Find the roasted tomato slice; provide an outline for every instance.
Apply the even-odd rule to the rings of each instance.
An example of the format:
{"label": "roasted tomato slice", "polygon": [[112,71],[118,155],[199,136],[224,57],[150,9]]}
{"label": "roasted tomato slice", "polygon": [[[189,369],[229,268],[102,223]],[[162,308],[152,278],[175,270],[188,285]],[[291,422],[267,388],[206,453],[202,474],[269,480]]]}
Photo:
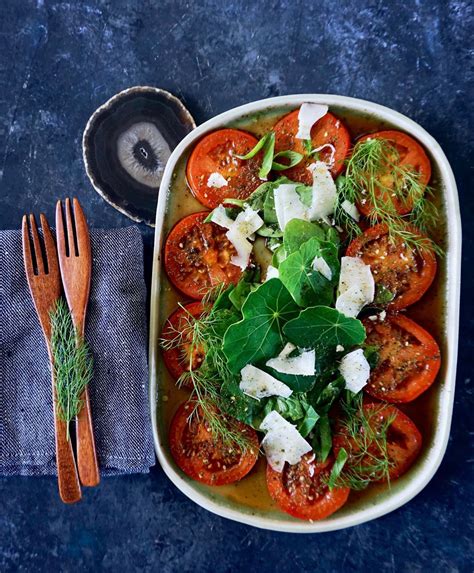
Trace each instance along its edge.
{"label": "roasted tomato slice", "polygon": [[215,208],[227,198],[246,199],[262,182],[258,176],[261,160],[261,152],[249,160],[240,160],[234,155],[246,155],[259,141],[252,135],[244,131],[233,129],[223,129],[211,133],[203,137],[198,143],[192,152],[187,162],[186,173],[188,184],[192,192],[199,202],[211,209]]}
{"label": "roasted tomato slice", "polygon": [[[358,427],[352,423],[350,433],[347,425],[343,419],[338,420],[333,437],[334,454],[337,456],[341,448],[345,448],[349,456],[345,467],[357,468],[357,473],[365,476],[372,481],[384,481],[385,475],[379,475],[375,460],[381,459],[385,453],[381,448],[375,437],[379,435],[383,425],[392,420],[386,432],[387,440],[386,455],[388,459],[388,476],[390,480],[394,480],[406,472],[416,459],[421,449],[422,437],[414,422],[406,415],[393,405],[380,403],[366,403],[362,406],[365,422]],[[370,434],[366,427],[370,426]]]}
{"label": "roasted tomato slice", "polygon": [[205,310],[200,302],[195,302],[179,308],[168,318],[163,328],[162,337],[164,348],[162,353],[164,361],[171,375],[178,380],[183,373],[190,370],[195,370],[199,368],[204,358],[202,350],[198,348],[191,349],[191,338],[192,332],[190,328],[190,319],[199,317],[204,314]]}
{"label": "roasted tomato slice", "polygon": [[171,282],[183,293],[194,299],[201,299],[211,287],[220,284],[237,283],[241,274],[241,269],[230,262],[232,256],[236,254],[235,248],[226,237],[226,229],[214,223],[204,223],[204,219],[208,216],[209,212],[199,212],[183,218],[174,226],[167,238],[164,249],[164,259],[166,271]]}
{"label": "roasted tomato slice", "polygon": [[267,487],[270,494],[281,510],[297,518],[308,520],[318,520],[326,518],[341,508],[346,502],[350,492],[349,488],[344,487],[331,489],[326,485],[333,463],[332,459],[322,463],[316,461],[313,453],[305,455],[299,463],[294,465],[285,464],[282,472],[276,471],[267,463]]}
{"label": "roasted tomato slice", "polygon": [[250,427],[235,420],[231,421],[248,439],[248,447],[244,452],[237,446],[230,446],[214,440],[208,425],[196,411],[191,417],[195,405],[187,402],[179,407],[171,423],[170,432],[170,448],[172,456],[182,471],[194,480],[210,485],[223,485],[232,483],[240,480],[251,471],[257,460],[259,444],[256,432]]}
{"label": "roasted tomato slice", "polygon": [[382,286],[393,294],[394,298],[388,305],[389,310],[398,310],[403,309],[419,300],[428,289],[433,281],[436,274],[437,266],[435,255],[427,249],[417,251],[411,248],[400,240],[392,240],[388,235],[388,228],[384,225],[377,225],[368,229],[361,235],[352,241],[346,251],[346,255],[354,257],[358,256],[362,258],[365,263],[371,266],[372,273],[377,286]]}
{"label": "roasted tomato slice", "polygon": [[[422,146],[414,139],[408,135],[402,132],[393,130],[386,130],[367,135],[359,139],[358,143],[370,139],[384,139],[390,142],[394,146],[398,153],[398,165],[402,167],[410,168],[419,174],[419,183],[424,187],[427,185],[431,177],[431,163]],[[408,200],[404,201],[399,198],[393,197],[382,197],[386,201],[391,201],[400,215],[410,213],[413,207],[413,203]],[[382,174],[378,180],[382,183],[384,188],[393,188],[394,182],[394,174],[387,168],[387,172]],[[358,208],[364,215],[368,216],[372,213],[373,205],[368,201],[363,204],[359,203]]]}
{"label": "roasted tomato slice", "polygon": [[[346,157],[350,147],[350,134],[343,122],[331,113],[327,114],[314,124],[311,130],[312,149],[316,149],[325,145],[318,153],[320,160],[329,163],[333,158],[331,173],[335,178],[343,169]],[[275,135],[275,152],[290,150],[305,154],[304,140],[295,138],[298,131],[298,116],[299,110],[295,110],[278,121],[274,127]],[[316,160],[313,156],[302,160],[298,165],[282,172],[286,176],[292,180],[311,185],[313,177],[307,167]]]}
{"label": "roasted tomato slice", "polygon": [[432,385],[440,368],[440,351],[438,345],[431,335],[423,328],[412,320],[402,315],[388,315],[384,321],[365,319],[364,323],[367,334],[366,344],[377,347],[380,355],[377,367],[372,372],[368,383],[364,390],[372,396],[390,402],[400,403],[409,402],[415,399]]}

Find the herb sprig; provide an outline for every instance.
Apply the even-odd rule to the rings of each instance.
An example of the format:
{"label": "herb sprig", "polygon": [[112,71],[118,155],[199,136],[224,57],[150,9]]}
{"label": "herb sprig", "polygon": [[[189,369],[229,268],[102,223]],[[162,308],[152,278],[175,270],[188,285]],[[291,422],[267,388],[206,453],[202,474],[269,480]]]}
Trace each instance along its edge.
{"label": "herb sprig", "polygon": [[[185,344],[189,345],[189,363],[188,368],[179,379],[177,383],[181,386],[185,385],[193,388],[191,398],[195,405],[190,416],[202,415],[206,422],[215,440],[220,440],[226,445],[238,446],[244,452],[249,446],[249,440],[233,419],[223,415],[225,408],[220,391],[223,384],[234,381],[235,377],[227,366],[227,360],[222,350],[223,335],[229,326],[241,317],[234,309],[216,304],[225,294],[224,284],[213,289],[203,298],[203,304],[206,310],[200,317],[195,317],[189,313],[185,313],[182,322],[175,331],[175,335],[168,340],[162,340],[161,344],[164,349],[178,348]],[[197,351],[204,356],[203,361],[198,369],[193,369],[192,359]]]}
{"label": "herb sprig", "polygon": [[349,445],[348,450],[341,449],[337,458],[338,463],[334,465],[328,483],[329,487],[348,487],[354,490],[363,490],[372,482],[377,481],[387,481],[390,485],[390,470],[393,464],[389,456],[387,434],[390,427],[394,420],[394,416],[388,416],[380,421],[380,415],[385,406],[383,403],[379,408],[363,408],[362,394],[360,392],[350,400],[341,401],[343,415],[341,423],[341,432],[347,439]]}
{"label": "herb sprig", "polygon": [[[337,181],[338,199],[335,216],[336,222],[347,229],[349,235],[353,236],[361,233],[358,226],[345,215],[341,206],[344,200],[354,203],[370,205],[370,225],[381,223],[386,225],[392,240],[400,240],[416,250],[430,250],[440,255],[444,252],[431,238],[424,236],[433,229],[438,219],[438,210],[433,201],[433,190],[421,182],[419,173],[412,167],[399,164],[400,153],[388,140],[373,138],[356,143],[351,156],[347,161],[345,176],[340,176]],[[402,214],[398,212],[396,206],[397,202],[403,207],[410,209],[410,213]]]}
{"label": "herb sprig", "polygon": [[79,413],[83,405],[81,396],[85,388],[92,378],[93,368],[92,358],[88,347],[83,338],[78,335],[74,328],[70,312],[64,299],[60,298],[50,314],[51,328],[51,347],[53,359],[53,368],[55,377],[56,399],[56,409],[58,417],[67,424],[67,439],[69,439],[69,424]]}

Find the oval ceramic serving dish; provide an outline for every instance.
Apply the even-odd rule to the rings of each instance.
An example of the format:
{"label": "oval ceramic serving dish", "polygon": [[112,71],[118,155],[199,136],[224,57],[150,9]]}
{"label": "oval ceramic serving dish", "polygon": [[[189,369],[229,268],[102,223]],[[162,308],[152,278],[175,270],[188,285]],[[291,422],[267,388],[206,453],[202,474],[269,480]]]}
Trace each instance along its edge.
{"label": "oval ceramic serving dish", "polygon": [[[424,488],[433,476],[441,462],[448,442],[453,405],[457,356],[460,283],[461,227],[457,190],[452,170],[439,144],[420,126],[406,117],[388,108],[366,101],[335,95],[305,94],[279,97],[250,103],[226,112],[208,121],[193,131],[176,147],[167,164],[160,189],[157,209],[151,299],[149,356],[150,360],[150,399],[155,447],[160,464],[173,483],[191,499],[206,509],[224,517],[265,529],[290,532],[322,532],[346,528],[381,516],[398,508],[410,500]],[[169,299],[176,300],[162,267],[161,257],[163,240],[174,221],[170,221],[170,191],[176,179],[183,170],[187,156],[197,140],[210,131],[231,125],[249,124],[266,113],[283,114],[300,106],[304,102],[327,104],[337,114],[359,116],[409,133],[421,142],[430,156],[441,199],[440,203],[446,225],[444,247],[447,255],[440,262],[437,292],[436,311],[442,310],[443,318],[437,333],[443,356],[443,365],[437,382],[430,390],[429,405],[433,414],[431,424],[425,432],[423,453],[408,473],[392,484],[391,488],[377,488],[372,492],[357,496],[341,510],[327,519],[314,523],[297,520],[273,508],[259,506],[257,496],[249,495],[246,503],[236,497],[233,487],[211,488],[193,481],[179,470],[172,459],[168,445],[168,429],[169,419],[164,405],[169,398],[164,389],[165,373],[160,354],[159,339],[161,328],[171,309]],[[174,212],[181,217],[191,211],[199,210],[197,203],[189,209],[184,201],[173,204]]]}

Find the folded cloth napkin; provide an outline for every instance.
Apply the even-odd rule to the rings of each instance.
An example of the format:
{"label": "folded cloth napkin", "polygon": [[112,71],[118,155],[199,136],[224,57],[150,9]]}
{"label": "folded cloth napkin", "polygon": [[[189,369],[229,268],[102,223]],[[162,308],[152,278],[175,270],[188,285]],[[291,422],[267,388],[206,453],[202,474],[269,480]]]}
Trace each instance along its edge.
{"label": "folded cloth napkin", "polygon": [[[146,289],[143,277],[143,243],[137,226],[114,230],[92,230],[91,235],[93,267],[90,299],[87,313],[86,336],[94,358],[94,376],[89,388],[95,437],[101,475],[111,475],[146,472],[154,462],[154,456],[149,412],[146,325]],[[43,475],[56,473],[51,385],[47,352],[25,277],[20,231],[0,231],[0,475]]]}

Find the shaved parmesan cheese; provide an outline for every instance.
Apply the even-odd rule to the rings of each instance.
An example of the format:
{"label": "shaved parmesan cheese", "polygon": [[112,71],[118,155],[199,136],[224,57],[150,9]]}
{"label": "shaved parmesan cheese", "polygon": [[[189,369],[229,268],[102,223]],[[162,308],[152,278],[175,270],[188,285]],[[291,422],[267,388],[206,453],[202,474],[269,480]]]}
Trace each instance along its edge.
{"label": "shaved parmesan cheese", "polygon": [[347,200],[344,200],[341,205],[342,209],[353,219],[358,222],[360,220],[360,216],[359,212],[357,208],[354,204]]}
{"label": "shaved parmesan cheese", "polygon": [[327,222],[329,216],[334,212],[337,193],[336,186],[325,162],[317,161],[307,168],[312,172],[313,178],[313,184],[312,203],[307,213],[308,217],[311,221],[324,219]]}
{"label": "shaved parmesan cheese", "polygon": [[266,362],[266,366],[273,368],[276,371],[283,374],[288,374],[306,376],[310,376],[314,375],[315,367],[315,350],[306,351],[302,351],[299,355],[292,357],[288,355],[297,348],[292,344],[288,343],[277,357],[270,359]]}
{"label": "shaved parmesan cheese", "polygon": [[370,365],[365,357],[362,348],[349,353],[342,358],[339,369],[345,381],[345,388],[356,394],[366,385],[370,375]]}
{"label": "shaved parmesan cheese", "polygon": [[311,139],[311,130],[314,124],[320,119],[328,113],[328,106],[314,103],[303,103],[300,108],[298,115],[298,131],[295,138],[308,140]]}
{"label": "shaved parmesan cheese", "polygon": [[326,143],[312,150],[312,153],[316,153],[323,150],[323,149],[328,148],[331,150],[331,155],[327,164],[330,169],[334,164],[335,160],[335,156],[336,150],[334,145],[330,143]]}
{"label": "shaved parmesan cheese", "polygon": [[265,281],[267,281],[271,279],[272,278],[279,278],[279,270],[271,265],[270,264],[267,268]]}
{"label": "shaved parmesan cheese", "polygon": [[293,219],[302,219],[307,220],[307,208],[301,201],[299,196],[296,191],[297,184],[280,184],[274,191],[274,195],[275,209],[279,226],[282,231],[284,230],[287,223]]}
{"label": "shaved parmesan cheese", "polygon": [[313,270],[317,271],[329,281],[332,279],[332,270],[324,259],[320,256],[316,256],[313,261],[312,266]]}
{"label": "shaved parmesan cheese", "polygon": [[239,267],[244,271],[248,265],[250,257],[252,250],[252,243],[240,233],[236,227],[231,227],[229,231],[225,234],[229,240],[233,245],[237,251],[237,255],[233,255],[230,262],[234,265]]}
{"label": "shaved parmesan cheese", "polygon": [[244,211],[241,211],[238,215],[235,221],[235,225],[237,228],[239,233],[241,234],[246,238],[251,238],[252,236],[264,223],[262,219],[258,214],[258,212],[247,206]]}
{"label": "shaved parmesan cheese", "polygon": [[341,262],[341,268],[339,284],[339,295],[336,301],[336,309],[348,317],[356,317],[364,306],[373,301],[375,292],[375,285],[371,270],[369,265],[365,265],[361,259],[357,257],[342,257]]}
{"label": "shaved parmesan cheese", "polygon": [[249,238],[253,239],[255,231],[259,229],[264,223],[258,213],[249,207],[239,213],[235,221],[228,217],[224,207],[220,205],[211,213],[211,221],[221,226],[229,229],[226,235],[237,251],[237,256],[234,255],[231,259],[231,263],[240,267],[243,271],[248,265],[250,256],[252,249],[252,243],[249,242]]}
{"label": "shaved parmesan cheese", "polygon": [[336,347],[336,352],[343,352],[345,350],[344,346],[343,346],[339,344]]}
{"label": "shaved parmesan cheese", "polygon": [[287,462],[292,465],[297,463],[301,460],[302,456],[312,450],[311,445],[300,435],[295,426],[286,421],[278,412],[272,411],[265,417],[260,426],[260,429],[267,432],[261,444],[265,452],[269,464],[275,471],[282,472],[285,462]]}
{"label": "shaved parmesan cheese", "polygon": [[225,208],[221,205],[220,205],[212,211],[211,216],[211,221],[225,228],[229,229],[234,225],[234,220],[229,217],[226,212]]}
{"label": "shaved parmesan cheese", "polygon": [[286,398],[292,394],[292,390],[287,385],[265,372],[252,365],[246,365],[241,371],[241,381],[239,387],[244,393],[258,400],[262,398],[273,396],[280,396]]}
{"label": "shaved parmesan cheese", "polygon": [[209,175],[207,183],[208,188],[209,187],[220,188],[227,186],[228,182],[227,181],[221,174],[217,172],[214,172]]}

